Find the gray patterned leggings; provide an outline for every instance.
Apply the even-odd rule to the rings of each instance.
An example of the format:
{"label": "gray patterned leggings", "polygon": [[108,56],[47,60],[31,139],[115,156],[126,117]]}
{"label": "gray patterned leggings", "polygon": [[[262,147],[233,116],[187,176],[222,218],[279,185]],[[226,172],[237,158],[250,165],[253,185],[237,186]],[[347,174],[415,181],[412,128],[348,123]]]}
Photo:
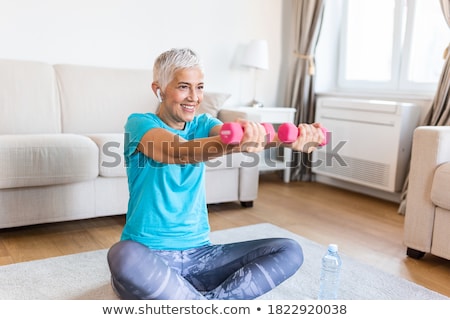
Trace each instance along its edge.
{"label": "gray patterned leggings", "polygon": [[153,250],[137,242],[128,240],[119,242],[112,246],[108,253],[108,262],[112,277],[112,286],[118,296],[123,299],[159,299],[163,300],[230,299],[253,299],[271,290],[291,276],[299,269],[303,262],[303,253],[299,244],[294,240],[282,238],[271,238],[226,244],[210,245],[192,249],[179,251]]}

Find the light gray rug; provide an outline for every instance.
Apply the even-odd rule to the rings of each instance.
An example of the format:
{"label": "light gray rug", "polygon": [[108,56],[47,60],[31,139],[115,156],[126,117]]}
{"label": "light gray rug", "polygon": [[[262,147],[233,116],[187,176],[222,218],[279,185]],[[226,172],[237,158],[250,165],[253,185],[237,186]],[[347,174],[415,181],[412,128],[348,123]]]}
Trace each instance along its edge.
{"label": "light gray rug", "polygon": [[[106,299],[110,300],[117,299],[109,285],[110,275],[106,260],[106,250],[89,252],[15,264],[0,267],[0,299],[23,300],[39,299],[54,300],[81,299],[85,300]],[[213,232],[210,239],[214,242],[226,242],[253,239],[267,237],[289,237],[298,241],[303,248],[305,257],[304,263],[297,273],[272,291],[259,298],[262,299],[291,300],[303,299],[315,300],[318,292],[320,267],[320,260],[326,249],[325,247],[288,231],[270,224],[259,224],[249,226]],[[408,281],[381,271],[343,255],[343,265],[339,298],[343,300],[422,300],[426,299],[433,300],[449,298]]]}

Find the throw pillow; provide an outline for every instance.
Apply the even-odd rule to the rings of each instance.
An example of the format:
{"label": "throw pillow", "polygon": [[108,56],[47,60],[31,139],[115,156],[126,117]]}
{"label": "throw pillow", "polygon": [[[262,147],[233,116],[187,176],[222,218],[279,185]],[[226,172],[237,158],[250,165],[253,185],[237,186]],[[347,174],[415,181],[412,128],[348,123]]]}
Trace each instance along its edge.
{"label": "throw pillow", "polygon": [[217,117],[218,113],[220,109],[228,98],[232,95],[227,93],[209,92],[204,92],[203,100],[201,103],[197,112],[197,114],[208,113],[215,117]]}

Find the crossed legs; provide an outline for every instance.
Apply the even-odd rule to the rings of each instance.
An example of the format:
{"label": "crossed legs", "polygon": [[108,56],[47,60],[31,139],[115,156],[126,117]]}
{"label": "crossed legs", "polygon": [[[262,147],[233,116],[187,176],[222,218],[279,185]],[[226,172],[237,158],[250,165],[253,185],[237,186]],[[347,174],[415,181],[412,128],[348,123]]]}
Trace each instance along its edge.
{"label": "crossed legs", "polygon": [[164,300],[175,299],[181,300],[212,299],[253,299],[271,290],[294,274],[303,263],[303,253],[299,244],[294,240],[282,238],[269,238],[228,244],[210,245],[192,249],[179,251],[175,250],[153,250],[139,243],[132,241],[122,241],[115,244],[108,252],[108,261],[112,276],[112,285],[118,296],[124,299],[160,299]]}

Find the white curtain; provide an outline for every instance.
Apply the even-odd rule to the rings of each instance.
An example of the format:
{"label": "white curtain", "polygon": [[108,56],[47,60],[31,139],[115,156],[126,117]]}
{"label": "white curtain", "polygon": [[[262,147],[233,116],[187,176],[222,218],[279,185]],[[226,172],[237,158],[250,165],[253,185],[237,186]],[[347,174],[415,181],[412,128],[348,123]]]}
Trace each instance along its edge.
{"label": "white curtain", "polygon": [[[426,126],[437,126],[450,125],[450,56],[449,52],[450,44],[446,49],[444,55],[445,61],[439,81],[437,90],[429,110],[421,125]],[[409,180],[407,176],[402,192],[401,201],[398,211],[401,214],[405,214],[406,210],[406,201],[408,185]],[[450,0],[440,0],[442,10],[448,26],[450,27]]]}

